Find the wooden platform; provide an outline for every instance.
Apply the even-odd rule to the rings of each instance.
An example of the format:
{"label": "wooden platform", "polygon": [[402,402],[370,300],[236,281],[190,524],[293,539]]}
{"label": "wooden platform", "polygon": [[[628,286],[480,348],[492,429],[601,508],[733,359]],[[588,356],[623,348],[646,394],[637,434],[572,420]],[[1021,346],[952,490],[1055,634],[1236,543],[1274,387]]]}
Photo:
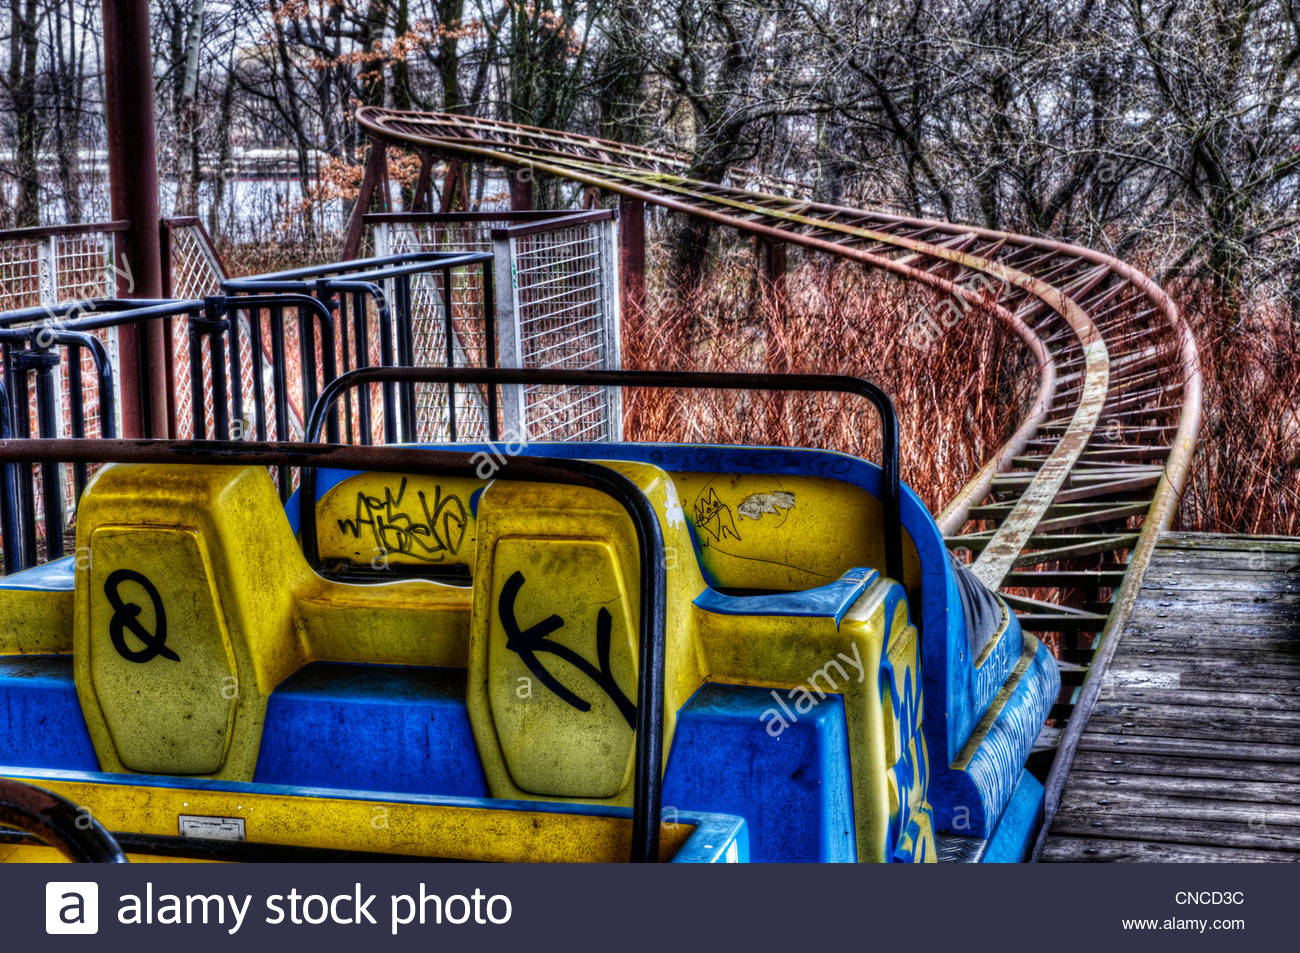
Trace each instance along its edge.
{"label": "wooden platform", "polygon": [[1300,861],[1300,540],[1169,533],[1158,545],[1081,741],[1040,859],[1045,861]]}

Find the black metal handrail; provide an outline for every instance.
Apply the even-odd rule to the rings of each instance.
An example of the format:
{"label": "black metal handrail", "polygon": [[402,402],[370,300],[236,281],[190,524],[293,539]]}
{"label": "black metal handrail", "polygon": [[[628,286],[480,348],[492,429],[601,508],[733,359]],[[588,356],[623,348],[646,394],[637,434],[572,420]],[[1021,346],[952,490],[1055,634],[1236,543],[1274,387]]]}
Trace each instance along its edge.
{"label": "black metal handrail", "polygon": [[[870,399],[880,416],[882,437],[883,513],[886,573],[892,579],[903,581],[903,554],[901,508],[901,471],[897,415],[885,390],[869,380],[844,375],[719,373],[646,371],[480,369],[393,367],[356,369],[340,375],[324,389],[309,417],[305,437],[308,442],[318,440],[323,424],[340,394],[353,387],[386,380],[405,383],[484,384],[494,387],[516,384],[633,387],[668,389],[698,389],[850,393]],[[304,550],[315,556],[314,506],[301,507]],[[314,500],[314,484],[309,498]]]}
{"label": "black metal handrail", "polygon": [[493,256],[484,252],[443,252],[431,251],[355,259],[228,279],[224,284],[230,288],[268,290],[265,285],[285,281],[299,281],[344,276],[366,280],[376,280],[400,273],[414,273],[428,270],[431,266],[451,268],[486,262],[490,263]]}
{"label": "black metal handrail", "polygon": [[[664,544],[657,517],[650,502],[631,481],[613,469],[584,461],[516,456],[503,463],[498,479],[580,486],[596,490],[614,498],[630,516],[637,538],[641,586],[638,691],[634,775],[632,860],[639,863],[658,860],[662,788],[666,578]],[[179,465],[237,465],[300,468],[304,486],[313,479],[317,468],[327,468],[467,477],[475,475],[478,465],[471,452],[387,446],[378,447],[276,442],[59,439],[0,439],[0,464],[29,464],[46,460],[75,464],[121,463]]]}
{"label": "black metal handrail", "polygon": [[165,309],[182,303],[174,299],[140,299],[95,298],[64,302],[50,306],[42,305],[8,311],[0,313],[0,328],[32,327],[62,325],[83,315],[131,310],[148,311],[155,309]]}

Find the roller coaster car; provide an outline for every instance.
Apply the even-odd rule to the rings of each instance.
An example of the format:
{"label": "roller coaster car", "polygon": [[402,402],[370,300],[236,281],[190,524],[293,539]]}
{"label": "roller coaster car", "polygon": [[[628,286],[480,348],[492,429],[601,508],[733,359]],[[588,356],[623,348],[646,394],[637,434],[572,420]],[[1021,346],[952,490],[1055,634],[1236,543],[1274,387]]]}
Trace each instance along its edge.
{"label": "roller coaster car", "polygon": [[[821,450],[618,443],[532,444],[517,458],[498,445],[433,448],[337,448],[303,471],[302,489],[283,506],[265,467],[188,449],[190,465],[118,462],[99,469],[78,507],[76,554],[0,580],[0,775],[41,786],[89,810],[134,856],[210,858],[415,856],[483,860],[866,861],[1019,860],[1036,825],[1043,789],[1023,766],[1060,686],[1054,661],[1000,600],[951,559],[930,513],[905,486],[896,500],[897,552],[891,552],[889,468]],[[50,851],[11,837],[0,856],[43,860]]]}

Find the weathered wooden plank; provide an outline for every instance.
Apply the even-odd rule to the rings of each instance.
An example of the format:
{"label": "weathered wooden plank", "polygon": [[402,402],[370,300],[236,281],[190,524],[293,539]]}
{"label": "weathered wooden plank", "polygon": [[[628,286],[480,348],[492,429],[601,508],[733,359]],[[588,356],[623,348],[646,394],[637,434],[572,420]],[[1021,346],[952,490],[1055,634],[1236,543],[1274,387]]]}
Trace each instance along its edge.
{"label": "weathered wooden plank", "polygon": [[1214,606],[1213,613],[1215,617],[1225,614],[1257,611],[1261,606],[1289,617],[1300,617],[1300,598],[1293,592],[1262,593],[1250,592],[1234,592],[1191,586],[1185,588],[1167,589],[1148,588],[1144,585],[1134,605],[1134,611],[1146,610],[1180,612],[1186,611],[1205,612],[1204,606]]}
{"label": "weathered wooden plank", "polygon": [[[1169,588],[1142,588],[1134,607],[1135,611],[1169,614],[1173,612],[1187,613],[1187,621],[1200,621],[1201,617],[1211,613],[1210,606],[1228,613],[1244,608],[1250,610],[1260,606],[1281,608],[1284,616],[1290,614],[1300,602],[1300,586],[1266,588],[1258,586],[1246,586],[1234,588],[1204,586],[1190,583],[1185,587],[1168,584]],[[1218,617],[1219,612],[1213,611],[1214,617]]]}
{"label": "weathered wooden plank", "polygon": [[[1201,577],[1204,581],[1191,580],[1183,581],[1178,577],[1171,576],[1155,585],[1142,587],[1135,603],[1135,610],[1140,608],[1142,612],[1160,612],[1190,604],[1208,603],[1229,605],[1238,604],[1250,606],[1275,604],[1294,605],[1294,597],[1299,587],[1290,580],[1290,574],[1262,580],[1240,578],[1226,571],[1212,578]],[[1200,614],[1188,616],[1187,621],[1196,621]],[[1170,602],[1170,606],[1158,605],[1163,602]]]}
{"label": "weathered wooden plank", "polygon": [[1192,625],[1160,619],[1131,621],[1124,630],[1123,644],[1152,639],[1170,640],[1196,638],[1209,640],[1216,639],[1230,645],[1253,643],[1258,639],[1276,640],[1280,648],[1288,645],[1300,655],[1300,631],[1290,624],[1273,624],[1265,622],[1248,625],[1240,625],[1229,623],[1214,624],[1204,619],[1200,624]]}
{"label": "weathered wooden plank", "polygon": [[1117,775],[1139,775],[1147,777],[1167,777],[1181,781],[1191,778],[1274,782],[1300,785],[1300,764],[1283,764],[1276,762],[1241,760],[1231,761],[1221,758],[1177,757],[1140,752],[1134,753],[1113,747],[1105,750],[1080,749],[1072,767],[1071,780],[1084,773],[1098,774],[1107,772]]}
{"label": "weathered wooden plank", "polygon": [[1080,740],[1080,750],[1108,751],[1126,754],[1150,754],[1207,758],[1214,758],[1230,762],[1247,761],[1266,763],[1300,764],[1300,744],[1277,744],[1136,734],[1123,735],[1101,731],[1094,731],[1090,726]]}
{"label": "weathered wooden plank", "polygon": [[1244,661],[1231,661],[1219,656],[1208,658],[1185,658],[1174,655],[1160,657],[1158,663],[1145,658],[1134,663],[1140,667],[1146,667],[1142,663],[1150,661],[1149,668],[1189,675],[1207,675],[1213,678],[1212,684],[1217,686],[1236,685],[1244,679],[1271,679],[1284,686],[1294,684],[1296,677],[1296,665],[1290,665],[1280,662]]}
{"label": "weathered wooden plank", "polygon": [[1163,734],[1187,739],[1228,740],[1267,744],[1286,744],[1296,741],[1300,736],[1295,726],[1255,723],[1248,717],[1241,717],[1239,712],[1231,716],[1222,711],[1200,714],[1182,719],[1167,715],[1157,715],[1150,713],[1095,713],[1089,722],[1089,730],[1120,735],[1139,735],[1146,736]]}
{"label": "weathered wooden plank", "polygon": [[[1172,661],[1162,661],[1160,665],[1168,667],[1136,671],[1112,670],[1105,675],[1103,684],[1119,683],[1138,684],[1142,687],[1159,688],[1179,688],[1191,691],[1217,691],[1227,689],[1248,693],[1277,694],[1292,698],[1298,697],[1294,680],[1283,678],[1271,678],[1257,675],[1236,677],[1230,680],[1224,678],[1220,673],[1189,670],[1187,665]],[[1146,678],[1151,680],[1138,683],[1137,678]]]}
{"label": "weathered wooden plank", "polygon": [[1140,840],[1062,836],[1048,840],[1041,859],[1046,862],[1085,862],[1214,863],[1292,863],[1300,860],[1300,851],[1276,849],[1260,850],[1219,846],[1158,843]]}
{"label": "weathered wooden plank", "polygon": [[1176,552],[1182,550],[1207,550],[1246,551],[1258,549],[1275,552],[1300,554],[1300,540],[1289,537],[1263,536],[1229,536],[1210,534],[1170,532],[1162,534],[1156,550],[1158,557],[1167,551]]}
{"label": "weathered wooden plank", "polygon": [[1109,818],[1119,816],[1149,818],[1162,823],[1181,821],[1192,827],[1202,822],[1235,823],[1259,831],[1274,827],[1290,828],[1292,843],[1300,836],[1300,807],[1275,804],[1252,804],[1227,800],[1183,798],[1148,792],[1112,790],[1108,791],[1086,790],[1073,785],[1067,788],[1062,798],[1060,809],[1075,816]]}
{"label": "weathered wooden plank", "polygon": [[1164,623],[1169,631],[1208,631],[1219,625],[1250,627],[1261,625],[1292,631],[1300,630],[1300,605],[1289,606],[1264,602],[1256,603],[1190,599],[1176,606],[1150,603],[1141,606],[1142,614],[1137,621],[1141,623]]}
{"label": "weathered wooden plank", "polygon": [[1234,821],[1200,820],[1190,824],[1182,820],[1120,815],[1098,816],[1084,816],[1062,810],[1051,828],[1053,834],[1094,837],[1121,838],[1138,841],[1251,849],[1286,852],[1295,850],[1296,829],[1279,825],[1255,831],[1246,824]]}
{"label": "weathered wooden plank", "polygon": [[1300,541],[1172,534],[1161,539],[1115,649],[1084,731],[1042,854],[1044,860],[1300,860]]}
{"label": "weathered wooden plank", "polygon": [[1235,691],[1232,684],[1223,686],[1224,690],[1188,689],[1174,683],[1167,687],[1158,687],[1154,682],[1137,687],[1140,683],[1119,681],[1119,673],[1112,671],[1107,674],[1098,700],[1105,702],[1168,704],[1202,705],[1223,708],[1294,710],[1300,704],[1295,696],[1300,693],[1300,685],[1295,693]]}
{"label": "weathered wooden plank", "polygon": [[1169,640],[1157,640],[1151,639],[1126,645],[1116,651],[1111,663],[1125,671],[1140,668],[1159,668],[1157,659],[1182,660],[1218,659],[1223,682],[1231,684],[1233,668],[1247,664],[1271,664],[1282,667],[1293,663],[1300,654],[1300,646],[1280,645],[1261,638],[1259,642],[1243,640],[1236,645],[1211,638],[1200,638],[1184,641],[1173,638]]}
{"label": "weathered wooden plank", "polygon": [[1239,547],[1188,549],[1157,548],[1153,555],[1160,565],[1181,568],[1217,564],[1249,566],[1253,568],[1268,568],[1274,565],[1282,569],[1300,566],[1300,552],[1283,549],[1275,549],[1265,546],[1248,545]]}
{"label": "weathered wooden plank", "polygon": [[1181,611],[1166,607],[1151,608],[1145,607],[1126,621],[1125,632],[1131,630],[1139,637],[1149,634],[1219,635],[1246,638],[1257,633],[1272,638],[1290,639],[1300,648],[1300,615],[1294,615],[1298,607],[1285,607],[1277,612],[1269,611],[1268,603],[1256,603],[1219,607],[1211,603],[1198,604],[1186,603]]}
{"label": "weathered wooden plank", "polygon": [[[1211,642],[1199,640],[1194,648],[1206,658],[1219,658],[1221,669],[1214,689],[1231,690],[1237,688],[1232,670],[1235,665],[1285,665],[1291,656],[1285,651],[1268,646],[1250,652],[1233,652]],[[1121,657],[1113,660],[1108,676],[1120,673],[1132,675],[1125,684],[1134,684],[1141,673],[1158,670],[1167,665],[1170,672],[1186,660],[1177,650],[1166,643],[1147,643],[1132,647]],[[1300,680],[1290,680],[1299,688]],[[1294,690],[1285,693],[1294,695]]]}
{"label": "weathered wooden plank", "polygon": [[1288,665],[1300,660],[1300,640],[1269,639],[1265,637],[1245,638],[1236,641],[1217,638],[1208,635],[1180,638],[1176,635],[1136,640],[1131,643],[1126,639],[1112,660],[1112,665],[1124,668],[1153,668],[1157,666],[1142,664],[1157,659],[1181,660],[1191,658],[1199,660],[1217,659],[1222,668],[1223,681],[1231,683],[1232,671],[1237,665],[1258,664]]}
{"label": "weathered wooden plank", "polygon": [[1071,789],[1077,791],[1145,793],[1196,800],[1207,800],[1243,802],[1253,805],[1289,806],[1300,811],[1300,784],[1280,781],[1227,778],[1215,778],[1175,777],[1117,772],[1083,770],[1076,764],[1071,780]]}
{"label": "weathered wooden plank", "polygon": [[1107,723],[1118,722],[1122,724],[1133,722],[1135,726],[1158,725],[1217,726],[1233,730],[1242,726],[1265,728],[1289,729],[1295,731],[1292,739],[1300,742],[1300,711],[1284,709],[1250,709],[1184,705],[1144,704],[1142,700],[1135,699],[1119,703],[1111,701],[1097,704],[1096,717]]}
{"label": "weathered wooden plank", "polygon": [[[1141,639],[1149,636],[1164,637],[1183,637],[1220,638],[1230,644],[1243,644],[1255,637],[1288,641],[1292,643],[1300,657],[1300,638],[1296,637],[1297,629],[1294,624],[1283,624],[1262,619],[1245,625],[1240,621],[1223,620],[1218,626],[1206,619],[1190,625],[1166,619],[1156,619],[1138,623],[1133,630],[1133,639]],[[1188,652],[1189,657],[1196,658],[1196,652]]]}
{"label": "weathered wooden plank", "polygon": [[1240,590],[1240,592],[1295,592],[1300,589],[1300,572],[1288,572],[1283,569],[1260,569],[1253,567],[1227,566],[1203,566],[1199,563],[1193,563],[1191,568],[1182,569],[1166,566],[1163,562],[1148,568],[1143,578],[1143,589],[1178,589],[1188,586],[1204,589]]}
{"label": "weathered wooden plank", "polygon": [[1295,553],[1272,552],[1266,549],[1217,550],[1194,553],[1183,551],[1156,550],[1151,566],[1165,571],[1180,570],[1186,571],[1221,570],[1236,570],[1242,572],[1296,572],[1300,565],[1300,560]]}
{"label": "weathered wooden plank", "polygon": [[[1212,640],[1216,638],[1228,645],[1246,648],[1256,638],[1277,640],[1281,643],[1290,643],[1290,648],[1294,649],[1292,658],[1300,659],[1300,638],[1296,637],[1296,628],[1292,625],[1285,625],[1263,621],[1244,626],[1240,621],[1225,621],[1219,626],[1204,623],[1191,627],[1184,627],[1162,620],[1134,629],[1133,637],[1135,641],[1152,638],[1173,641],[1192,638]],[[1202,660],[1198,650],[1193,647],[1186,654],[1186,661],[1197,661]],[[1279,649],[1289,646],[1279,645]]]}
{"label": "weathered wooden plank", "polygon": [[[1235,672],[1231,683],[1234,688],[1245,691],[1295,693],[1295,680],[1291,678]],[[1224,686],[1224,679],[1221,672],[1216,672],[1208,668],[1203,668],[1188,670],[1179,674],[1179,682],[1183,687],[1212,689]]]}

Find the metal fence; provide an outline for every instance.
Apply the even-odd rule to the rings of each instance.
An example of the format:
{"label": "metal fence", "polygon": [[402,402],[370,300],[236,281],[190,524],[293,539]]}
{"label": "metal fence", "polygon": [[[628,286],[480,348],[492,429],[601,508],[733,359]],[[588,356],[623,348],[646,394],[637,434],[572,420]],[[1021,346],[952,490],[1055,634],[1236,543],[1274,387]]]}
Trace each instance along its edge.
{"label": "metal fence", "polygon": [[[535,212],[399,213],[368,215],[365,221],[374,228],[374,246],[383,254],[470,249],[492,252],[498,283],[495,314],[500,366],[530,369],[611,370],[620,368],[617,223],[614,211],[565,212]],[[512,442],[547,440],[619,440],[622,433],[621,394],[615,389],[580,386],[529,385],[502,388],[502,433]],[[452,285],[453,351],[474,355],[478,346],[473,324],[462,319],[466,303],[480,299],[483,291],[468,280]],[[413,304],[413,324],[432,352],[446,348],[436,329],[444,324],[445,303],[438,294],[422,294]],[[450,364],[445,359],[418,360],[414,363],[456,366],[488,366],[485,361]]]}
{"label": "metal fence", "polygon": [[[220,293],[222,284],[228,277],[224,264],[201,220],[195,217],[164,218],[161,223],[161,243],[164,296],[177,299],[196,299]],[[178,318],[165,325],[169,378],[173,383],[169,413],[172,435],[195,431],[193,408],[194,390],[189,378],[188,345],[185,329]],[[253,374],[260,368],[263,375],[262,388],[274,390],[276,385],[272,375],[271,330],[268,326],[263,334],[254,334],[253,320],[270,321],[269,316],[240,312],[233,318],[239,322],[240,366],[244,375],[241,383],[245,393],[254,391]],[[210,359],[205,356],[203,365],[204,425],[210,433],[216,428],[212,386],[213,373]],[[306,408],[300,406],[297,396],[291,396],[287,406],[286,432],[281,439],[290,439],[301,434]],[[265,348],[259,361],[253,361],[252,347],[260,342]],[[253,421],[241,421],[245,429],[250,429]]]}
{"label": "metal fence", "polygon": [[[431,275],[412,280],[410,305],[414,345],[413,366],[494,366],[498,355],[487,353],[485,333],[487,320],[495,318],[481,311],[485,295],[480,271],[465,269],[453,275],[449,284],[441,287]],[[435,214],[405,213],[366,215],[365,223],[373,227],[372,241],[378,256],[399,256],[425,252],[492,251],[490,232],[514,213],[489,212]],[[445,428],[432,426],[446,421],[448,391],[442,388],[418,388],[415,411],[422,435],[442,432]],[[493,262],[494,281],[500,282],[501,271],[499,262]],[[548,217],[551,213],[521,213],[528,218]],[[451,322],[445,319],[450,310]]]}
{"label": "metal fence", "polygon": [[[101,340],[103,332],[129,327],[144,336],[147,326],[176,327],[185,345],[173,378],[188,381],[190,406],[208,406],[209,414],[192,415],[184,426],[171,428],[184,439],[290,439],[289,405],[311,406],[323,382],[333,380],[333,317],[319,300],[307,295],[281,294],[152,301],[102,299],[0,313],[0,437],[113,437],[116,433],[115,397],[122,391]],[[12,464],[0,471],[0,547],[8,573],[69,552],[71,517],[91,470],[86,464],[41,463],[39,473]],[[288,375],[290,347],[285,346],[290,329],[297,342],[320,341],[327,359],[318,377]],[[293,489],[288,470],[275,472],[283,498]],[[59,368],[71,368],[64,381],[55,380]],[[92,373],[81,374],[82,361],[89,361]],[[330,427],[326,438],[337,441],[337,428]],[[238,320],[248,314],[256,317],[250,324]]]}
{"label": "metal fence", "polygon": [[[0,314],[25,309],[37,311],[40,323],[55,333],[60,319],[55,317],[60,305],[115,296],[118,284],[115,235],[128,227],[125,221],[0,230]],[[57,360],[41,369],[57,394],[65,395],[45,424],[52,436],[106,436],[101,409],[109,409],[112,431],[120,433],[120,404],[115,403],[111,394],[100,394],[101,375],[96,362],[102,362],[116,374],[119,354],[116,328],[91,332],[95,341],[69,346],[57,352]],[[42,432],[42,422],[38,419],[34,392],[29,393],[27,371],[36,372],[35,366],[13,368],[5,381],[9,426],[15,434]],[[65,508],[74,505],[76,481],[70,471],[62,482]],[[129,262],[119,266],[125,284],[131,284]],[[38,490],[33,505],[42,513],[46,505]],[[6,358],[10,345],[0,346],[0,361]],[[74,387],[78,392],[77,401],[68,396]]]}
{"label": "metal fence", "polygon": [[[491,233],[496,260],[510,262],[511,286],[498,294],[501,366],[529,369],[615,370],[620,367],[616,220],[613,212],[592,212],[564,218],[496,229]],[[503,413],[508,426],[514,421],[523,440],[619,441],[622,435],[621,393],[619,389],[571,385],[527,385],[507,388],[503,393]]]}
{"label": "metal fence", "polygon": [[16,229],[0,231],[0,312],[43,306],[52,306],[65,301],[109,297],[116,293],[117,275],[115,268],[115,234],[127,228],[125,221],[79,225]]}
{"label": "metal fence", "polygon": [[[117,293],[118,277],[115,236],[128,227],[121,221],[76,225],[17,229],[0,231],[0,313],[24,309],[45,308],[53,315],[55,307],[72,302],[114,297]],[[82,365],[74,370],[66,361],[54,369],[54,382],[59,388],[74,372],[93,379],[94,369],[89,353],[83,349],[77,353]],[[118,344],[116,332],[112,329],[96,333],[107,353],[107,358],[116,373],[118,366]],[[56,421],[58,436],[70,436],[73,431],[72,407],[66,403]],[[99,396],[93,389],[87,396],[92,424],[98,415]],[[130,284],[129,263],[122,263],[121,272],[126,283]],[[10,400],[17,400],[20,395],[10,393]],[[31,424],[36,427],[34,409]]]}
{"label": "metal fence", "polygon": [[[0,231],[0,314],[35,308],[47,309],[50,324],[63,324],[95,309],[95,302],[117,297],[119,281],[129,291],[133,282],[130,262],[116,260],[115,235],[128,227],[124,221]],[[216,249],[198,218],[168,218],[161,221],[163,294],[167,299],[192,300],[218,293],[226,272]],[[211,361],[205,352],[202,375],[204,410],[199,426],[195,425],[192,403],[195,390],[190,379],[189,340],[185,319],[179,315],[164,325],[171,392],[167,396],[171,436],[201,431],[214,432],[216,424]],[[68,351],[53,376],[57,392],[66,396],[54,420],[57,436],[71,436],[80,415],[72,405],[70,354],[80,355],[80,375],[87,383],[84,420],[90,436],[99,436],[97,375],[88,350]],[[242,382],[246,393],[253,389],[250,375],[256,365],[249,350],[253,336],[248,313],[240,313],[240,364],[247,378]],[[92,332],[103,342],[115,381],[120,379],[117,331],[112,327]],[[287,438],[301,433],[305,409],[297,398],[290,402]],[[267,349],[262,364],[270,387],[270,353]],[[10,402],[22,407],[24,394],[10,393]],[[33,433],[39,427],[30,401]],[[120,433],[120,415],[115,422]]]}
{"label": "metal fence", "polygon": [[[362,367],[426,364],[436,366],[469,367],[494,366],[495,358],[492,257],[484,252],[458,251],[417,251],[233,279],[222,284],[229,295],[295,293],[315,295],[334,317],[337,347],[331,357],[337,373]],[[495,393],[476,385],[431,389],[386,385],[363,389],[343,402],[339,438],[348,443],[429,442],[495,439],[500,429]],[[302,349],[301,365],[310,379],[325,356],[317,346]],[[465,289],[479,289],[476,296]]]}

